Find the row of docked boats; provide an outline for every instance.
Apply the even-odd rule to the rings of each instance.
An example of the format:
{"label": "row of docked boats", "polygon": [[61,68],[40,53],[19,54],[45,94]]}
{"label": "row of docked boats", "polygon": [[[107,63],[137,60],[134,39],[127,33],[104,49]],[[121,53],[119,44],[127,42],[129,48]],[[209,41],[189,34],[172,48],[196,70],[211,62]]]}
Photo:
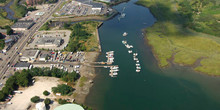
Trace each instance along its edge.
{"label": "row of docked boats", "polygon": [[107,62],[107,64],[112,64],[114,61],[114,51],[108,51],[110,52],[106,52]]}
{"label": "row of docked boats", "polygon": [[[109,75],[112,77],[116,77],[118,75],[119,67],[117,66],[110,66],[109,65],[110,69],[109,73],[110,71]],[[108,51],[110,52],[106,52],[107,64],[112,64],[114,61],[114,51]]]}
{"label": "row of docked boats", "polygon": [[136,72],[140,72],[141,70],[141,66],[139,60],[137,56],[138,56],[138,53],[136,53],[132,51],[133,47],[133,45],[128,44],[126,40],[123,40],[122,43],[122,45],[123,43],[128,50],[128,53],[131,54],[133,53],[133,58],[136,63]]}
{"label": "row of docked boats", "polygon": [[117,66],[112,66],[110,67],[110,71],[109,75],[112,77],[116,77],[118,75],[119,67]]}

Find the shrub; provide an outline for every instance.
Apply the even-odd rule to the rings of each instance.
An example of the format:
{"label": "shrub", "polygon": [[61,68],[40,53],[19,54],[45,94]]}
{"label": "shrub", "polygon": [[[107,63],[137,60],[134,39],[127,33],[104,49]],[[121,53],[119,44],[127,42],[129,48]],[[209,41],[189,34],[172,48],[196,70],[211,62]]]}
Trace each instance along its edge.
{"label": "shrub", "polygon": [[68,102],[64,99],[59,99],[58,102],[60,104],[67,104]]}
{"label": "shrub", "polygon": [[70,86],[64,84],[60,84],[62,85],[58,85],[57,87],[52,87],[53,94],[54,93],[61,93],[61,95],[66,95],[73,91],[74,89]]}
{"label": "shrub", "polygon": [[50,93],[46,90],[42,93],[46,96],[48,96]]}
{"label": "shrub", "polygon": [[40,97],[39,96],[35,96],[31,98],[31,102],[36,103],[38,103],[40,101]]}
{"label": "shrub", "polygon": [[49,105],[51,102],[52,101],[48,98],[47,97],[44,101],[45,105]]}

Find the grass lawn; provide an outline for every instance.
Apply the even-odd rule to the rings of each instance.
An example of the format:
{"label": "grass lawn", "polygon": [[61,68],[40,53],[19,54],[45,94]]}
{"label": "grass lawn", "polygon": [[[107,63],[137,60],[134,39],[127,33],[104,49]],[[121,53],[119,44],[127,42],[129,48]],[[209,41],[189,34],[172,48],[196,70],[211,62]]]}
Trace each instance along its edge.
{"label": "grass lawn", "polygon": [[3,27],[7,25],[11,25],[12,24],[11,20],[9,20],[1,16],[0,17],[0,26]]}
{"label": "grass lawn", "polygon": [[85,44],[86,50],[87,51],[99,51],[99,42],[97,38],[98,34],[96,30],[98,25],[99,25],[99,22],[95,22],[93,23],[89,24],[91,23],[85,24],[83,25],[88,28],[85,30],[89,31],[87,32],[92,34],[89,38]]}
{"label": "grass lawn", "polygon": [[79,81],[80,81],[80,85],[78,86],[82,87],[86,84],[84,84],[88,79],[84,76],[82,76]]}
{"label": "grass lawn", "polygon": [[19,4],[20,0],[14,0],[14,2],[10,7],[14,12],[14,17],[19,18],[21,18],[28,12],[26,7],[22,5]]}
{"label": "grass lawn", "polygon": [[4,45],[4,40],[2,39],[0,39],[0,50],[2,50],[3,49],[5,44]]}
{"label": "grass lawn", "polygon": [[[146,29],[146,38],[148,42],[152,47],[153,51],[159,62],[159,67],[164,67],[169,66],[169,61],[171,61],[178,64],[188,65],[190,66],[194,65],[194,70],[209,74],[210,75],[220,75],[220,37],[218,37],[202,33],[196,32],[183,26],[183,22],[182,24],[179,19],[179,21],[177,21],[179,17],[176,13],[177,12],[173,8],[175,4],[173,4],[170,2],[165,2],[161,0],[154,0],[154,2],[153,2],[149,0],[141,0],[136,4],[141,4],[141,5],[149,7],[151,11],[157,18],[160,17],[158,20],[153,26]],[[161,10],[156,8],[155,7],[159,6],[163,8],[162,12],[164,12],[164,15],[159,12]],[[198,62],[196,61],[200,61],[200,64],[194,64]],[[168,9],[170,11],[164,11],[164,9]],[[214,13],[214,14],[219,12],[211,12]],[[154,5],[156,4],[154,3],[158,4],[160,5]],[[157,14],[159,13],[160,15]]]}
{"label": "grass lawn", "polygon": [[3,27],[7,25],[11,25],[12,23],[12,21],[6,18],[7,14],[7,12],[2,9],[0,9],[0,26]]}
{"label": "grass lawn", "polygon": [[[72,23],[69,27],[69,28],[72,32],[71,37],[70,35],[70,40],[67,47],[66,48],[67,51],[88,51],[86,52],[91,51],[99,51],[99,42],[97,38],[98,32],[97,34],[97,30],[96,32],[98,25],[102,22],[90,21],[84,21],[79,23],[73,24]],[[79,25],[83,27],[78,29],[74,26],[76,26]],[[74,32],[77,35],[73,35]],[[77,30],[81,30],[82,31],[77,31]],[[80,35],[80,34],[84,34],[85,35]]]}

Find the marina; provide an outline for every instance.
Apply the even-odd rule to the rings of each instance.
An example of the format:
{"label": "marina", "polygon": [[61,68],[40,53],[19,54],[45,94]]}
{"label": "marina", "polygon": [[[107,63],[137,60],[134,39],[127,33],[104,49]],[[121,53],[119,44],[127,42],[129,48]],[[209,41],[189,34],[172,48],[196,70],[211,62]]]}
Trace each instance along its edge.
{"label": "marina", "polygon": [[[116,64],[116,66],[109,66],[110,70],[109,73],[110,71],[109,75],[112,77],[116,77],[118,74],[119,68]],[[114,61],[114,51],[108,51],[110,52],[106,52],[107,64],[112,64]]]}
{"label": "marina", "polygon": [[[107,77],[111,70],[104,68],[97,69],[96,76],[94,83],[86,100],[86,104],[97,110],[172,110],[193,110],[197,109],[202,110],[220,110],[220,95],[219,97],[220,90],[219,86],[220,82],[219,78],[193,72],[192,69],[185,67],[177,66],[166,68],[161,68],[157,65],[157,61],[153,55],[150,46],[146,44],[146,39],[143,39],[142,30],[153,25],[156,21],[149,9],[135,4],[137,0],[131,0],[131,1],[118,5],[112,8],[121,11],[125,6],[126,17],[119,22],[118,19],[119,15],[112,19],[104,22],[102,26],[99,29],[100,41],[101,39],[102,52],[106,52],[110,50],[114,50],[114,63],[120,67],[117,78]],[[132,44],[134,48],[130,49],[127,49],[121,41],[127,41],[127,44]],[[106,53],[100,55],[97,61],[106,61]],[[126,38],[122,36],[123,32],[130,33]],[[137,70],[136,64],[140,63],[141,70]],[[128,50],[132,50],[132,54],[128,54]],[[139,54],[134,58],[134,53]]]}

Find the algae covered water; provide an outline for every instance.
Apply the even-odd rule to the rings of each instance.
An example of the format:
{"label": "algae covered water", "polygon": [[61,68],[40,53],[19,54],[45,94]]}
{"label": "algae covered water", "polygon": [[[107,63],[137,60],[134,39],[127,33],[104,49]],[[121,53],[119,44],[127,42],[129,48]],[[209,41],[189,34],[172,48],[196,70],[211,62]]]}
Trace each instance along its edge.
{"label": "algae covered water", "polygon": [[[142,33],[142,29],[152,26],[157,21],[150,12],[149,9],[141,6],[135,5],[136,0],[132,0],[129,2],[120,4],[114,7],[116,9],[120,12],[124,9],[124,13],[126,13],[125,18],[118,20],[119,15],[110,20],[104,22],[99,31],[102,49],[102,53],[98,60],[101,61],[106,61],[105,52],[110,51],[115,51],[115,60],[114,64],[119,65],[120,69],[118,77],[112,79],[109,75],[109,69],[97,69],[97,76],[94,80],[94,86],[90,90],[85,103],[95,109],[100,110],[220,110],[220,77],[212,77],[194,72],[188,67],[182,67],[174,65],[164,69],[159,68],[150,48],[145,41]],[[138,52],[138,56],[142,69],[140,73],[135,72],[136,67],[132,55],[128,53],[128,49],[122,44],[122,40],[127,40],[129,44],[134,45],[133,51]],[[121,36],[125,32],[129,33],[127,37]]]}

